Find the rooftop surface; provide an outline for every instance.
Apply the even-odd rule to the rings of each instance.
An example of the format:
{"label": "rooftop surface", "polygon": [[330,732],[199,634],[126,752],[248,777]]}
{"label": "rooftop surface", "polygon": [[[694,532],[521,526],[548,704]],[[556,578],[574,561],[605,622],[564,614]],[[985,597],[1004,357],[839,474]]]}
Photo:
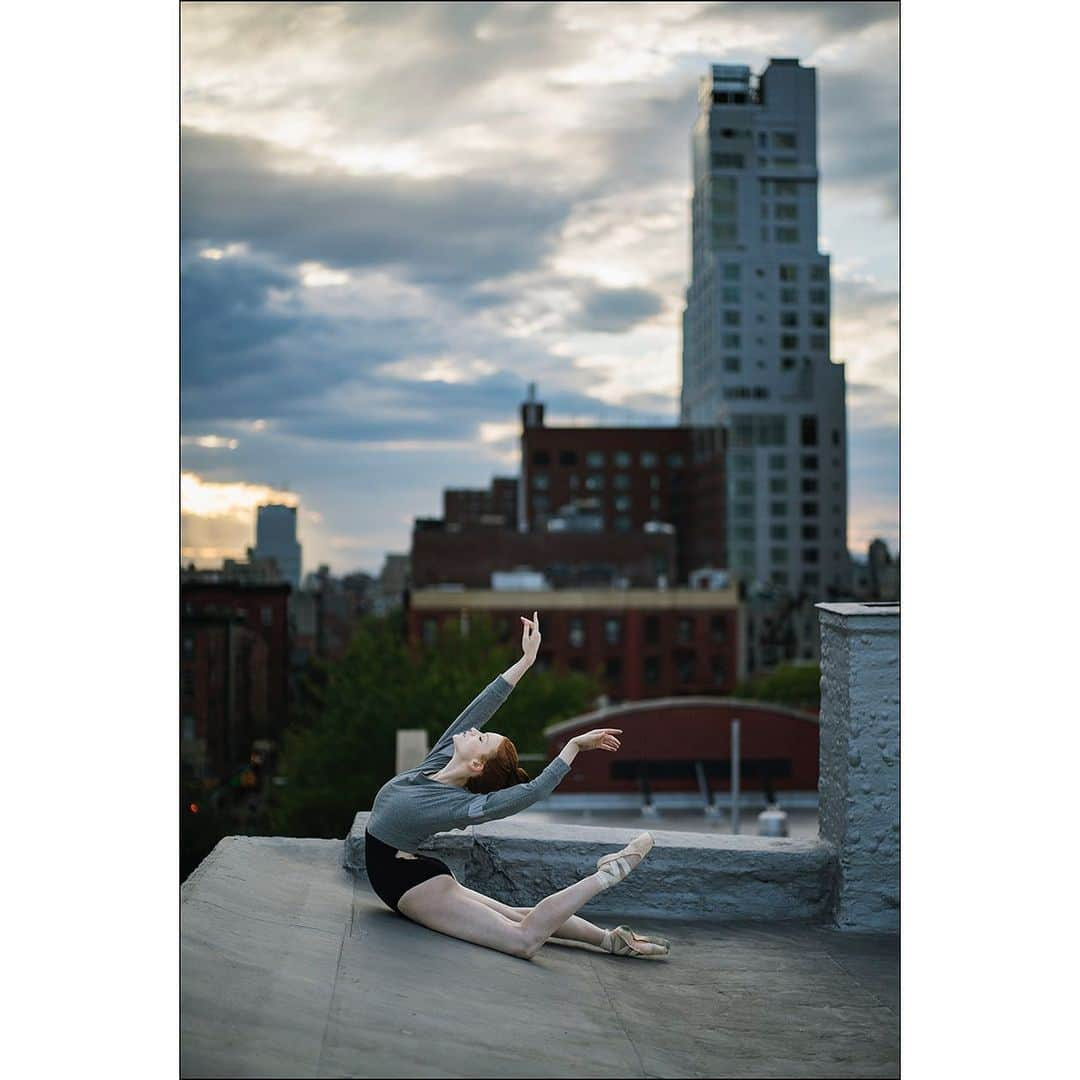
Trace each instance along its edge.
{"label": "rooftop surface", "polygon": [[672,941],[671,957],[656,961],[625,959],[577,945],[547,945],[529,962],[428,931],[387,910],[364,883],[343,870],[341,840],[233,837],[222,841],[181,890],[181,1072],[184,1077],[890,1077],[899,1075],[899,947],[896,935],[853,934],[794,922],[634,921],[635,929],[656,929]]}

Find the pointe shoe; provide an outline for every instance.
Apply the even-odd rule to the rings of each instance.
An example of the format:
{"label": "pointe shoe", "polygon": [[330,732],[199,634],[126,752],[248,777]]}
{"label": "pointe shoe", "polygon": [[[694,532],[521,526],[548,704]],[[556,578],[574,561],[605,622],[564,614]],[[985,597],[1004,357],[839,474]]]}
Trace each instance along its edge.
{"label": "pointe shoe", "polygon": [[[654,842],[650,833],[644,832],[636,837],[625,847],[618,852],[602,856],[597,861],[598,873],[604,881],[605,888],[621,881],[634,869],[653,847]],[[636,863],[630,860],[637,856]]]}
{"label": "pointe shoe", "polygon": [[[670,942],[664,938],[635,932],[627,926],[621,925],[611,930],[605,932],[604,940],[601,947],[614,955],[641,957],[656,957],[669,955]],[[656,948],[650,949],[640,948],[644,942]]]}

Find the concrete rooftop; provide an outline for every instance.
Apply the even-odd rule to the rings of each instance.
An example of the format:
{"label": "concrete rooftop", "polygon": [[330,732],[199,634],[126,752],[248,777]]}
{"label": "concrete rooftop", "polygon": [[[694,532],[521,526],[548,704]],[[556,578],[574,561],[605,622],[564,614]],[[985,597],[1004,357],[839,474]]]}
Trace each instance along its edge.
{"label": "concrete rooftop", "polygon": [[181,899],[181,1074],[185,1077],[890,1077],[899,1076],[899,949],[896,935],[854,934],[802,923],[626,920],[639,929],[655,928],[673,941],[671,958],[654,962],[614,957],[580,946],[549,945],[528,962],[427,931],[388,911],[363,882],[343,870],[341,840],[234,837],[225,839],[183,885]]}

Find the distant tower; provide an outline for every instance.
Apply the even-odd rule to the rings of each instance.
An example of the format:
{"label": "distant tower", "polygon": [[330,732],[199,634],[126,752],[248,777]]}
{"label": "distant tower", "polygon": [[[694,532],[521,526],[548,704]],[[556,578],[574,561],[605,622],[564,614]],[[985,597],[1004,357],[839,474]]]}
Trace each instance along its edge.
{"label": "distant tower", "polygon": [[269,504],[257,507],[257,522],[255,555],[257,559],[274,558],[284,578],[296,591],[300,588],[301,565],[301,546],[297,540],[297,508],[278,504]]}
{"label": "distant tower", "polygon": [[841,594],[848,588],[846,427],[844,367],[830,360],[830,273],[828,256],[818,252],[818,203],[816,71],[792,59],[772,59],[758,80],[743,65],[714,65],[699,86],[699,115],[693,129],[692,270],[684,311],[681,423],[727,428],[727,529],[731,568],[745,579],[770,583],[817,600]]}

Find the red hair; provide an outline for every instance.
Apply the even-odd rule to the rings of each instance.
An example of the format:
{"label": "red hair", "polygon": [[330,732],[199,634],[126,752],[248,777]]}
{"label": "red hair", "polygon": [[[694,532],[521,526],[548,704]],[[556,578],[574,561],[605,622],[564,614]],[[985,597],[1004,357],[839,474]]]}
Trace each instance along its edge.
{"label": "red hair", "polygon": [[495,752],[489,756],[485,762],[483,771],[477,776],[470,779],[464,787],[477,794],[485,794],[528,781],[530,776],[518,765],[518,756],[515,745],[509,738],[503,737],[501,744]]}

